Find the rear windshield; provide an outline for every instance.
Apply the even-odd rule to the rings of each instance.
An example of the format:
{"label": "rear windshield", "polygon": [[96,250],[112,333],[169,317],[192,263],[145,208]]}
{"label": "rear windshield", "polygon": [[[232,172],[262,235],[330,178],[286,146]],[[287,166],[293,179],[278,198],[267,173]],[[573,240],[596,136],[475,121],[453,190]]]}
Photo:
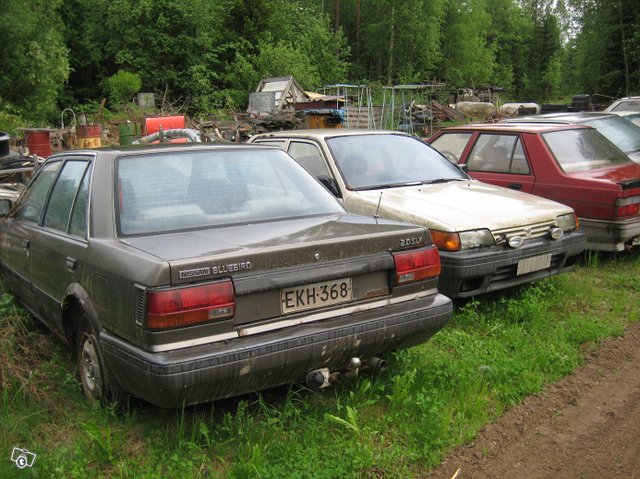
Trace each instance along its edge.
{"label": "rear windshield", "polygon": [[239,223],[251,223],[313,215],[344,214],[344,209],[328,191],[283,151],[277,149],[220,149],[205,151],[189,151],[158,153],[120,158],[117,163],[117,217],[120,233],[124,235],[146,234],[184,229],[202,228]]}
{"label": "rear windshield", "polygon": [[626,164],[632,162],[623,152],[595,129],[578,129],[574,130],[565,130],[546,133],[543,136],[557,162],[564,172],[568,173],[592,170],[602,168],[608,168]]}
{"label": "rear windshield", "polygon": [[596,129],[627,154],[631,154],[640,151],[640,127],[629,121],[617,116],[609,116],[582,122]]}

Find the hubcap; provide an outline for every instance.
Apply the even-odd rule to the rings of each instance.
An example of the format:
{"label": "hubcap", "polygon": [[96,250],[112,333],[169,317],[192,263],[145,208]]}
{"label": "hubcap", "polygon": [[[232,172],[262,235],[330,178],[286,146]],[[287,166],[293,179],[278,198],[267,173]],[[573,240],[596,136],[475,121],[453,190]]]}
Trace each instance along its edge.
{"label": "hubcap", "polygon": [[82,348],[80,363],[80,374],[84,390],[89,399],[98,400],[102,397],[102,377],[98,355],[95,345],[90,337],[85,336]]}

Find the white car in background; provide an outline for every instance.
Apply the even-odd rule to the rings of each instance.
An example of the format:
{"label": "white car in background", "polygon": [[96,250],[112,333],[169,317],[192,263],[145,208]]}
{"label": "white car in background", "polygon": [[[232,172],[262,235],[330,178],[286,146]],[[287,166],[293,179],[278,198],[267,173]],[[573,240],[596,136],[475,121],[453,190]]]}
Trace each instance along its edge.
{"label": "white car in background", "polygon": [[440,252],[442,270],[438,285],[439,290],[450,297],[469,297],[533,281],[572,269],[585,244],[585,236],[579,231],[573,209],[551,200],[474,180],[422,140],[399,132],[387,131],[332,129],[269,132],[252,137],[248,142],[280,146],[325,185],[352,213],[405,221],[426,226]]}

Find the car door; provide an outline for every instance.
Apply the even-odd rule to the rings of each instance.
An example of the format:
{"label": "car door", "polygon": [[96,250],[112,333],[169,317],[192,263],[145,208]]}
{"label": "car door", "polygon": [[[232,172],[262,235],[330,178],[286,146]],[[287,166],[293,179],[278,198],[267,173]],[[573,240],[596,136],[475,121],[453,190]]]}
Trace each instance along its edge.
{"label": "car door", "polygon": [[61,304],[68,286],[80,280],[83,262],[87,247],[87,208],[91,167],[87,158],[68,157],[63,163],[51,190],[39,228],[32,235],[30,249],[30,266],[29,273],[32,279],[35,305],[40,316],[54,329],[62,331],[61,316]]}
{"label": "car door", "polygon": [[15,293],[21,300],[25,307],[35,314],[36,310],[32,278],[30,273],[31,257],[33,239],[37,234],[47,200],[51,189],[62,163],[58,160],[44,164],[17,202],[16,206],[9,217],[2,226],[2,244],[1,253],[3,270],[5,277]]}
{"label": "car door", "polygon": [[503,134],[499,132],[486,132],[478,135],[469,153],[464,160],[467,171],[471,176],[485,182],[525,192],[532,193],[535,182],[534,172],[526,155],[520,136],[515,134]]}

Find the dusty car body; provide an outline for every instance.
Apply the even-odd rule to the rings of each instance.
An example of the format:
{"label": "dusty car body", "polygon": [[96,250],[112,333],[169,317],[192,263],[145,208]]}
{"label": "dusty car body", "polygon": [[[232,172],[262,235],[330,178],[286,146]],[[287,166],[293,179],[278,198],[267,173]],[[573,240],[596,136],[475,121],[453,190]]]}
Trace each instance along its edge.
{"label": "dusty car body", "polygon": [[418,223],[429,228],[432,238],[440,250],[442,271],[438,288],[450,297],[467,297],[526,283],[571,269],[576,258],[584,248],[584,236],[576,230],[575,218],[571,208],[549,200],[475,181],[419,139],[397,132],[343,129],[334,131],[318,130],[302,130],[273,132],[255,136],[249,141],[278,146],[284,149],[334,193],[351,212]]}
{"label": "dusty car body", "polygon": [[623,152],[595,129],[587,126],[544,123],[494,123],[445,128],[428,141],[454,163],[464,166],[469,174],[485,182],[529,192],[565,203],[573,208],[579,217],[581,230],[587,235],[587,249],[608,251],[620,251],[640,244],[640,165],[631,161]]}
{"label": "dusty car body", "polygon": [[89,398],[98,399],[130,393],[160,407],[179,407],[306,380],[310,387],[326,387],[349,367],[351,372],[383,364],[378,355],[424,342],[448,321],[452,308],[450,299],[436,291],[440,261],[424,227],[349,214],[316,180],[279,149],[242,145],[191,145],[72,151],[51,156],[35,176],[0,227],[0,263],[7,281],[26,308],[76,349],[82,387]]}
{"label": "dusty car body", "polygon": [[561,113],[550,113],[539,115],[521,117],[503,120],[504,122],[511,123],[521,122],[530,123],[537,122],[555,124],[566,124],[585,125],[590,126],[596,129],[618,147],[634,161],[640,164],[640,127],[633,122],[624,118],[617,114],[600,112],[585,112],[569,113],[563,112]]}

